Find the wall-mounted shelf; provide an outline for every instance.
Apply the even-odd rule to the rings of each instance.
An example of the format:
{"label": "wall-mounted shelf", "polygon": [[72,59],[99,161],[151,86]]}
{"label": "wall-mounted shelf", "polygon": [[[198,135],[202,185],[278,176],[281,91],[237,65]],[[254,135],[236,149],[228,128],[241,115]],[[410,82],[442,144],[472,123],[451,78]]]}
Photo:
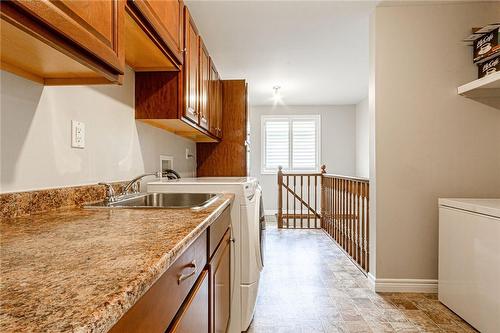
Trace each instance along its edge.
{"label": "wall-mounted shelf", "polygon": [[497,72],[463,85],[457,88],[457,93],[461,95],[478,101],[496,108],[500,109],[500,72]]}

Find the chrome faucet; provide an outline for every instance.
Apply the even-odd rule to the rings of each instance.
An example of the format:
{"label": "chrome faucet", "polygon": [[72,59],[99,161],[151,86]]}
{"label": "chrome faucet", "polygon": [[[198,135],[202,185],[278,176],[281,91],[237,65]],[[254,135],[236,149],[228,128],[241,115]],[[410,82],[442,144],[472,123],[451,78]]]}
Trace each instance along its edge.
{"label": "chrome faucet", "polygon": [[146,173],[142,175],[138,176],[133,179],[124,187],[122,195],[123,194],[128,194],[132,188],[132,193],[138,193],[139,191],[138,185],[140,180],[145,177],[150,176],[156,176],[158,179],[161,175],[161,172],[155,172],[151,173]]}
{"label": "chrome faucet", "polygon": [[170,179],[176,179],[181,178],[179,174],[173,170],[168,169],[163,172],[156,172],[146,173],[141,175],[134,178],[125,185],[121,193],[117,196],[111,184],[103,182],[98,183],[98,185],[105,186],[106,190],[106,195],[105,200],[108,202],[115,202],[119,199],[122,199],[129,194],[135,194],[139,192],[139,182],[144,178],[150,176],[154,176],[159,178],[163,175]]}

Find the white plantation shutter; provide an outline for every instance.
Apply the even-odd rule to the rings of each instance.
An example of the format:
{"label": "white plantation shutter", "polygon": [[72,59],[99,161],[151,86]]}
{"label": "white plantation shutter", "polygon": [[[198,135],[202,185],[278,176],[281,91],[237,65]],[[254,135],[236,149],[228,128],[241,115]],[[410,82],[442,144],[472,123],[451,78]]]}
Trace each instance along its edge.
{"label": "white plantation shutter", "polygon": [[317,167],[316,158],[317,154],[316,149],[317,149],[316,144],[317,139],[316,134],[316,122],[313,120],[292,120],[292,135],[293,139],[292,146],[292,165],[294,170],[315,170]]}
{"label": "white plantation shutter", "polygon": [[269,170],[277,169],[280,166],[288,170],[289,166],[289,122],[286,118],[285,120],[271,120],[265,122],[265,168]]}
{"label": "white plantation shutter", "polygon": [[319,116],[262,116],[262,128],[263,132],[262,141],[262,173],[271,173],[276,172],[279,166],[288,171],[314,171],[319,170]]}

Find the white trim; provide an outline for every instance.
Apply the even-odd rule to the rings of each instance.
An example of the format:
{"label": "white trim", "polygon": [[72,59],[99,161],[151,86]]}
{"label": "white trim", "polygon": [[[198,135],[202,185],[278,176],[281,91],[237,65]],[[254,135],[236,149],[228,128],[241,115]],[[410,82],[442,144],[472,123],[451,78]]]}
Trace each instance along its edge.
{"label": "white trim", "polygon": [[[278,170],[276,169],[267,169],[265,160],[266,152],[266,128],[265,124],[267,120],[274,120],[283,119],[289,121],[289,164],[292,168],[292,170],[283,170],[289,172],[296,172],[300,173],[311,172],[320,172],[321,162],[321,114],[315,114],[311,115],[303,114],[299,114],[297,115],[261,115],[261,174],[277,174]],[[292,124],[293,120],[301,120],[299,119],[314,120],[316,129],[316,168],[307,170],[293,169],[292,162],[293,141],[292,132]]]}
{"label": "white trim", "polygon": [[438,280],[434,279],[378,279],[374,277],[371,273],[368,273],[368,279],[372,289],[376,292],[402,292],[425,293],[438,293]]}

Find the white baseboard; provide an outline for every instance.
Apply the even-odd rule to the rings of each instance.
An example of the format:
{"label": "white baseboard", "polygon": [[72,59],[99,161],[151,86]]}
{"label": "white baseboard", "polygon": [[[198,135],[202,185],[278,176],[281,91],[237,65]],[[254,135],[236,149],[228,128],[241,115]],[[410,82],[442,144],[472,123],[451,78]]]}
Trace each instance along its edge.
{"label": "white baseboard", "polygon": [[371,273],[368,273],[368,278],[372,288],[376,292],[402,292],[425,293],[438,293],[438,281],[434,279],[378,279],[374,277]]}

